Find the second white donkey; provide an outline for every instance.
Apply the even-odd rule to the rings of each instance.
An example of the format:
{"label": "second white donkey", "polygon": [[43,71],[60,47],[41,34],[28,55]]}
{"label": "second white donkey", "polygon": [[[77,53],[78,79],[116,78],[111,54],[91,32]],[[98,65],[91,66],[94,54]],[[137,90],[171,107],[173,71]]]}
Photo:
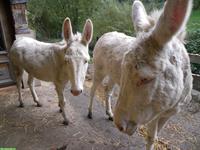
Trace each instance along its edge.
{"label": "second white donkey", "polygon": [[86,71],[88,66],[88,62],[90,58],[88,51],[88,46],[91,41],[93,33],[93,25],[91,20],[89,18],[86,22],[83,31],[83,35],[79,34],[73,35],[70,18],[66,18],[63,23],[63,32],[64,40],[59,43],[46,43],[35,40],[30,38],[24,37],[16,40],[13,45],[11,49],[9,54],[10,58],[16,78],[17,85],[19,97],[20,107],[23,107],[24,105],[22,101],[21,88],[21,82],[23,70],[26,70],[28,74],[28,84],[30,88],[33,99],[37,104],[37,106],[41,106],[38,100],[38,97],[35,91],[33,81],[34,77],[44,81],[49,81],[54,83],[56,91],[58,95],[60,110],[62,111],[62,115],[64,119],[64,124],[68,126],[68,121],[65,110],[65,99],[63,91],[66,83],[69,81],[71,82],[71,93],[75,96],[79,95],[83,89],[83,84],[85,79]]}
{"label": "second white donkey", "polygon": [[88,111],[88,118],[92,119],[92,111],[93,103],[95,92],[97,88],[102,82],[104,78],[108,76],[108,81],[104,87],[105,93],[106,114],[108,115],[108,120],[113,120],[113,114],[111,106],[111,102],[112,96],[114,90],[114,86],[115,84],[119,85],[120,83],[121,69],[121,65],[123,57],[126,52],[130,50],[132,43],[134,43],[135,39],[136,38],[132,37],[126,35],[122,33],[114,32],[110,32],[105,34],[98,40],[98,41],[95,46],[93,53],[94,72],[93,77],[93,83],[90,94],[90,101]]}

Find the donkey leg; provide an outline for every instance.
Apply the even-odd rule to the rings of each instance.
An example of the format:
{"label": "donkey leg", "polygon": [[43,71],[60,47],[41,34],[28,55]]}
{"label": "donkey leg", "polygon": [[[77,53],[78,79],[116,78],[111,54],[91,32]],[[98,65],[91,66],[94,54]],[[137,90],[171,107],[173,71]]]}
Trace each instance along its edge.
{"label": "donkey leg", "polygon": [[58,107],[61,109],[59,109],[59,113],[62,113],[61,105],[59,101],[58,103]]}
{"label": "donkey leg", "polygon": [[21,85],[22,87],[21,80],[22,82],[23,69],[22,69],[18,67],[13,65],[13,68],[16,79],[16,83],[18,92],[18,100],[20,104],[19,103],[19,107],[24,107],[24,105],[22,100],[21,87],[22,89]]}
{"label": "donkey leg", "polygon": [[64,87],[64,85],[62,84],[55,84],[56,91],[58,96],[59,101],[59,105],[61,110],[62,115],[64,119],[63,123],[64,125],[68,125],[69,124],[69,120],[67,119],[65,109],[65,105],[66,101],[63,93]]}
{"label": "donkey leg", "polygon": [[112,96],[114,90],[113,86],[114,88],[114,84],[112,80],[113,79],[109,79],[108,85],[105,87],[105,95],[106,109],[106,114],[107,114],[109,118],[108,119],[112,121],[113,121],[113,114],[111,106],[111,102]]}
{"label": "donkey leg", "polygon": [[62,113],[62,111],[61,106],[58,102],[59,109],[60,107],[59,112]]}
{"label": "donkey leg", "polygon": [[160,131],[165,125],[171,116],[172,116],[178,112],[178,111],[175,107],[175,109],[168,110],[164,115],[163,113],[163,117],[162,115],[158,121],[158,134]]}
{"label": "donkey leg", "polygon": [[178,110],[176,109],[171,109],[167,111],[157,118],[156,118],[153,120],[148,124],[147,123],[147,127],[148,131],[147,130],[148,136],[146,140],[147,142],[146,146],[146,150],[153,150],[154,148],[154,142],[156,138],[157,140],[157,135],[169,119],[172,116],[176,113],[177,113]]}
{"label": "donkey leg", "polygon": [[88,118],[91,119],[92,119],[92,111],[94,96],[95,92],[97,88],[102,81],[104,77],[104,76],[96,71],[95,70],[93,80],[93,84],[91,88],[90,97],[90,101],[88,109]]}
{"label": "donkey leg", "polygon": [[29,74],[28,77],[28,85],[30,89],[34,102],[37,103],[37,107],[41,107],[42,106],[38,100],[38,97],[35,91],[34,80],[33,76]]}
{"label": "donkey leg", "polygon": [[155,119],[151,121],[147,126],[147,130],[148,136],[145,140],[146,140],[146,150],[154,150],[154,141],[157,137],[157,132],[158,134],[157,130],[158,132],[157,128],[158,130],[158,119]]}

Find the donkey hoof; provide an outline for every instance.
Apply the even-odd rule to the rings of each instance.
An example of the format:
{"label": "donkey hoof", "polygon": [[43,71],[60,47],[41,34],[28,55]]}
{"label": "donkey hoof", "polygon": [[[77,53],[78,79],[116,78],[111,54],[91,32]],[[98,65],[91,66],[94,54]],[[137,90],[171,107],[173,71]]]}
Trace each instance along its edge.
{"label": "donkey hoof", "polygon": [[37,104],[36,106],[38,107],[42,107],[42,104],[38,103]]}
{"label": "donkey hoof", "polygon": [[92,116],[92,113],[90,111],[88,114],[88,118],[90,119],[94,118]]}
{"label": "donkey hoof", "polygon": [[68,121],[63,121],[63,125],[67,126],[69,123]]}
{"label": "donkey hoof", "polygon": [[20,108],[23,108],[24,106],[24,104],[23,103],[19,103],[21,104],[17,106]]}
{"label": "donkey hoof", "polygon": [[108,119],[109,121],[113,121],[113,117],[110,116]]}

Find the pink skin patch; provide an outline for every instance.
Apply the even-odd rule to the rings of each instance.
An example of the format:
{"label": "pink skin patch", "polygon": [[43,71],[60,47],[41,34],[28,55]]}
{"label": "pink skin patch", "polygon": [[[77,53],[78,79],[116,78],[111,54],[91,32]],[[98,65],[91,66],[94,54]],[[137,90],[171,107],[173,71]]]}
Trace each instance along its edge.
{"label": "pink skin patch", "polygon": [[172,32],[176,32],[178,29],[179,27],[180,29],[181,23],[182,23],[186,12],[186,8],[185,4],[184,4],[180,2],[179,1],[177,5],[176,3],[176,6],[173,11],[172,18],[171,16],[172,25],[171,23],[171,28],[170,28]]}

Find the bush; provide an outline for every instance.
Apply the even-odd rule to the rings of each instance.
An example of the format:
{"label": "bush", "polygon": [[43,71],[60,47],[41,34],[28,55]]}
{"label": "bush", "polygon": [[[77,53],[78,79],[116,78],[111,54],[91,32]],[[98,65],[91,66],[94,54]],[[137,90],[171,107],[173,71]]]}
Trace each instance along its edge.
{"label": "bush", "polygon": [[121,3],[115,0],[108,0],[103,2],[101,9],[100,7],[93,15],[92,19],[94,23],[94,28],[95,30],[94,35],[94,39],[96,39],[105,33],[115,31],[122,32],[128,35],[132,35],[133,33],[133,25],[131,19],[131,5],[127,2],[125,2]]}
{"label": "bush", "polygon": [[189,53],[200,54],[200,29],[198,29],[194,31],[189,33],[188,36],[186,47]]}
{"label": "bush", "polygon": [[84,23],[87,18],[91,18],[92,15],[99,5],[100,1],[98,0],[29,0],[28,5],[28,11],[29,13],[28,17],[29,21],[29,25],[37,32],[37,38],[43,40],[47,40],[52,39],[61,38],[61,34],[62,30],[61,30],[63,19],[64,21],[65,17],[69,17],[71,20],[74,32],[81,31],[82,31]]}
{"label": "bush", "polygon": [[[134,30],[131,16],[132,10],[132,0],[107,0],[103,1],[102,5],[93,15],[92,19],[94,22],[94,29],[96,30],[94,36],[94,37],[98,37],[102,35],[104,33],[114,31],[122,32],[128,35],[132,35],[134,34]],[[163,2],[159,2],[162,0],[154,0],[154,2],[150,2],[149,4],[148,0],[143,0],[144,5],[145,5],[148,12],[152,10],[154,8],[160,8],[161,5],[162,7]]]}
{"label": "bush", "polygon": [[[132,35],[133,33],[133,27],[131,19],[131,10],[132,0],[41,0],[29,0],[28,5],[28,10],[29,14],[28,17],[29,21],[29,25],[37,32],[37,38],[41,40],[46,40],[60,38],[61,36],[61,30],[62,22],[65,17],[70,17],[73,27],[74,32],[77,31],[82,31],[83,24],[87,18],[92,18],[94,25],[94,39],[101,36],[103,33],[113,31],[124,32],[125,34]],[[154,0],[154,2],[149,2],[149,0],[143,0],[144,4],[147,4],[147,10],[151,10],[151,9],[159,6],[162,4],[161,0]],[[93,43],[96,41],[95,39]]]}
{"label": "bush", "polygon": [[194,9],[199,9],[200,7],[200,0],[194,0],[193,3],[194,3],[193,6]]}
{"label": "bush", "polygon": [[[187,50],[189,53],[200,54],[200,29],[196,29],[198,30],[189,33],[187,42],[186,46]],[[200,65],[198,64],[191,64],[192,68],[192,72],[195,73],[200,74]]]}

